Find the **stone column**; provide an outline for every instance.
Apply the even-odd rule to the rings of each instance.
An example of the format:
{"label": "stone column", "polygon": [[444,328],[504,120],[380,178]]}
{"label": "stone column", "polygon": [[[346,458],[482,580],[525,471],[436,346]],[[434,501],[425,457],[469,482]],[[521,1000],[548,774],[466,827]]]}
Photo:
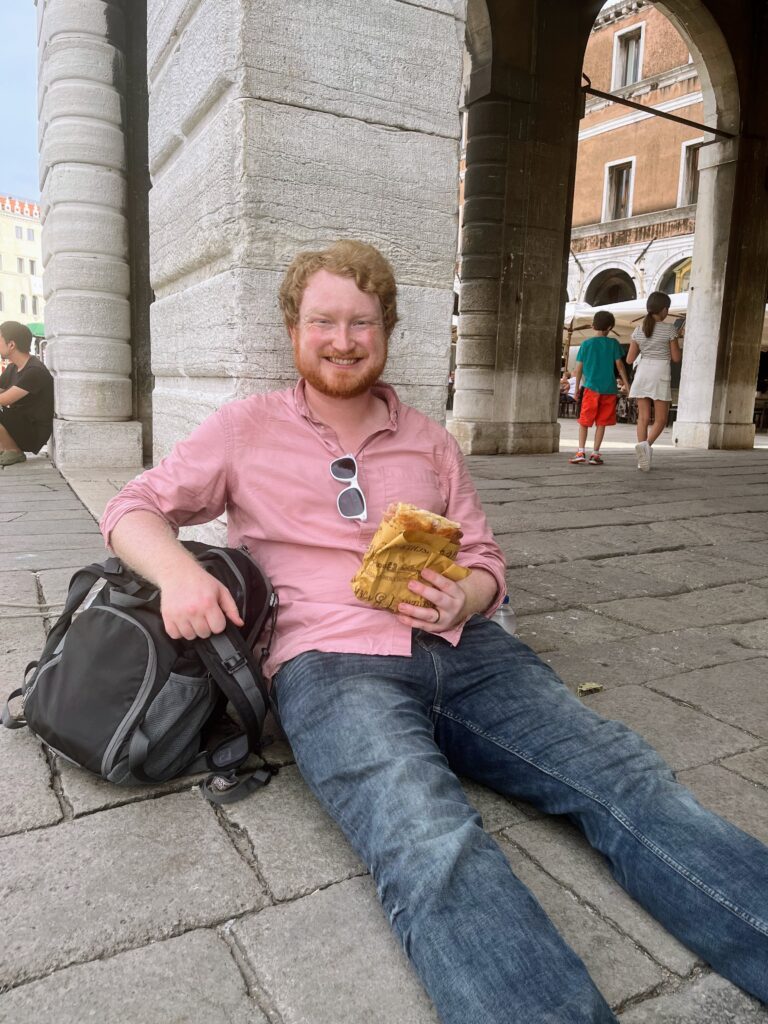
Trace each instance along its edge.
{"label": "stone column", "polygon": [[141,424],[132,421],[132,403],[128,257],[129,227],[125,214],[126,202],[123,75],[121,9],[110,0],[38,0],[40,74],[39,79],[44,282],[46,301],[47,360],[55,376],[56,416],[53,440],[53,459],[60,467],[141,467]]}
{"label": "stone column", "polygon": [[700,152],[700,177],[693,265],[677,418],[673,430],[674,443],[680,446],[733,449],[752,448],[754,440],[753,408],[764,311],[768,244],[764,230],[768,209],[762,178],[768,157],[768,145],[763,141],[745,138],[708,144]]}
{"label": "stone column", "polygon": [[572,40],[587,33],[570,3],[508,5],[489,3],[494,43],[491,93],[469,104],[464,220],[461,239],[460,310],[454,415],[447,425],[466,454],[553,452],[559,448],[557,405],[571,205],[577,146],[578,68],[580,53]]}
{"label": "stone column", "polygon": [[[406,400],[438,418],[444,416],[456,252],[459,116],[464,20],[464,0],[432,0],[429,4],[360,0],[330,5],[321,0],[200,0],[149,0],[150,169],[154,186],[150,194],[151,275],[156,298],[152,311],[155,457],[159,456],[221,402],[257,391],[289,385],[295,380],[291,351],[276,301],[282,270],[299,249],[319,248],[340,237],[357,237],[377,244],[392,261],[398,278],[401,321],[392,336],[386,377]],[[430,61],[423,61],[424,40],[429,39]]]}

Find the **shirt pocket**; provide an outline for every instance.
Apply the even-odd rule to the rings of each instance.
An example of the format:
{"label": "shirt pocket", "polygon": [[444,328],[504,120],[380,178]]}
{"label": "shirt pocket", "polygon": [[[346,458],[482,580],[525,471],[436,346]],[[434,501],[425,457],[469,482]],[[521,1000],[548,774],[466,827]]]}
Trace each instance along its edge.
{"label": "shirt pocket", "polygon": [[384,471],[384,487],[386,504],[397,502],[408,503],[441,515],[445,514],[446,504],[441,490],[437,473],[430,468],[410,470],[388,466]]}

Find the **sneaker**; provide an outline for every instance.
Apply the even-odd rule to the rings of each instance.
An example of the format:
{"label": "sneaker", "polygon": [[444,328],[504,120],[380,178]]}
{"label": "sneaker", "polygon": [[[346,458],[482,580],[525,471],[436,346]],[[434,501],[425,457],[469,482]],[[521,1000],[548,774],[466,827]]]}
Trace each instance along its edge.
{"label": "sneaker", "polygon": [[22,463],[26,461],[26,456],[24,452],[18,451],[2,450],[0,453],[0,466],[7,467],[18,463]]}
{"label": "sneaker", "polygon": [[578,450],[573,457],[569,458],[569,463],[576,464],[583,464],[587,462],[584,450]]}
{"label": "sneaker", "polygon": [[588,460],[589,464],[598,465],[603,465],[604,461],[599,452],[597,451],[593,451],[590,456]]}
{"label": "sneaker", "polygon": [[638,470],[645,472],[649,471],[651,467],[651,448],[647,441],[636,443],[635,448],[637,460],[637,466]]}

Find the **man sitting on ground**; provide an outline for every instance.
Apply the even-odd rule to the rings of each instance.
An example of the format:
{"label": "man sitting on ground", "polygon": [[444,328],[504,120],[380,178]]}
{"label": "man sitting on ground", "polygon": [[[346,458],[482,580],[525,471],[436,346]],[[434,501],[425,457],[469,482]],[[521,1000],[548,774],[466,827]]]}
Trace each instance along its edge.
{"label": "man sitting on ground", "polygon": [[[346,241],[294,259],[279,293],[300,379],[296,387],[231,402],[209,417],[161,463],[133,481],[109,503],[102,521],[103,534],[117,554],[160,587],[164,623],[173,638],[207,636],[239,618],[232,597],[175,540],[177,527],[211,521],[226,511],[230,545],[245,544],[267,572],[281,599],[277,629],[267,666],[283,726],[302,775],[370,870],[389,921],[445,1023],[604,1024],[617,1021],[584,966],[513,871],[465,795],[457,775],[466,775],[501,793],[573,820],[606,858],[617,881],[696,953],[746,990],[768,1001],[768,848],[700,806],[643,739],[620,723],[604,720],[584,705],[528,647],[488,619],[504,597],[504,564],[456,442],[441,426],[401,402],[391,387],[380,382],[397,313],[395,276],[385,258],[368,244]],[[458,582],[427,569],[409,587],[427,606],[404,602],[393,613],[359,602],[349,585],[387,505],[406,501],[459,522],[464,533],[457,561],[472,571]]]}
{"label": "man sitting on ground", "polygon": [[9,362],[0,376],[0,466],[8,466],[26,461],[26,452],[38,453],[52,433],[54,409],[54,388],[52,375],[37,356],[30,355],[32,335],[28,327],[16,321],[7,321],[0,325],[0,358]]}

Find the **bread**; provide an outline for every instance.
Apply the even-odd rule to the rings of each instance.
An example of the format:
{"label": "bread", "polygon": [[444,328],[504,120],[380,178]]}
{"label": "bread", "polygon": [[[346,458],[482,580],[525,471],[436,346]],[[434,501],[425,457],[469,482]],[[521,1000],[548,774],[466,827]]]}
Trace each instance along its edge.
{"label": "bread", "polygon": [[382,525],[386,524],[392,528],[398,533],[409,532],[418,532],[435,534],[446,538],[456,545],[461,541],[462,533],[459,524],[435,513],[406,503],[393,503],[385,510],[382,520]]}

